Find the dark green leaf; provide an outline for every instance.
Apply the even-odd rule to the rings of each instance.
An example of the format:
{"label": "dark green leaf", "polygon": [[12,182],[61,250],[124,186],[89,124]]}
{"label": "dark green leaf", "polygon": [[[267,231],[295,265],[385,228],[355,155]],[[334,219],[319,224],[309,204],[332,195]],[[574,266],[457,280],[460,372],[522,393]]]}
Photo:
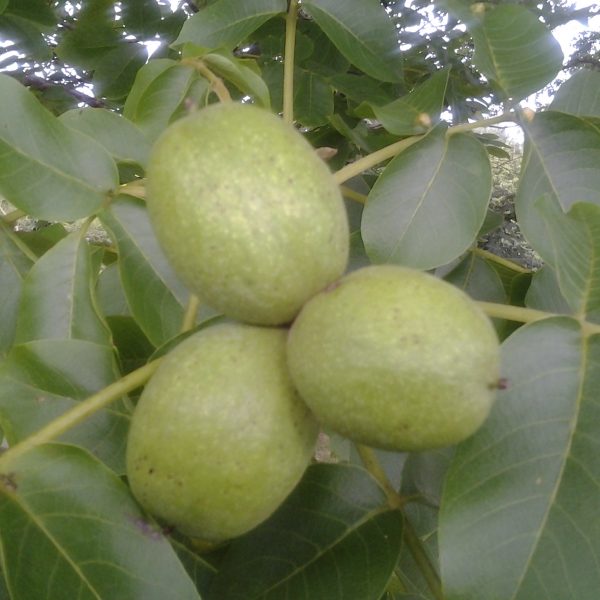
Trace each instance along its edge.
{"label": "dark green leaf", "polygon": [[491,172],[488,157],[484,147],[472,136],[464,134],[447,136],[444,128],[439,127],[392,160],[374,185],[364,210],[361,230],[367,253],[374,262],[391,262],[423,269],[428,269],[448,263],[464,252],[475,240],[484,220],[491,190]]}
{"label": "dark green leaf", "polygon": [[[40,340],[13,347],[7,358],[0,366],[0,422],[8,441],[12,445],[24,439],[89,396],[115,381],[115,366],[114,353],[111,347],[79,340]],[[99,412],[62,436],[61,440],[84,446],[119,473],[124,471],[125,442],[129,424],[129,413],[120,401],[109,408]]]}
{"label": "dark green leaf", "polygon": [[92,291],[95,274],[92,269],[89,248],[82,232],[74,232],[59,242],[36,262],[29,272],[23,283],[20,308],[17,321],[16,342],[21,343],[39,339],[74,339],[85,340],[109,346],[110,342],[109,330],[99,316]]}
{"label": "dark green leaf", "polygon": [[287,4],[285,0],[219,0],[203,9],[186,21],[174,45],[176,46],[191,42],[196,45],[210,49],[223,48],[232,49],[269,19],[276,14],[286,12]]}
{"label": "dark green leaf", "polygon": [[9,0],[6,12],[32,22],[40,26],[50,27],[56,24],[56,17],[50,3],[45,0]]}
{"label": "dark green leaf", "polygon": [[32,261],[28,254],[21,246],[18,239],[0,222],[0,359],[6,354],[13,343],[16,327],[16,322],[21,294],[23,280],[32,265]]}
{"label": "dark green leaf", "polygon": [[161,11],[156,0],[121,0],[121,16],[126,29],[130,33],[139,35],[145,38],[152,38],[160,27],[161,19]]}
{"label": "dark green leaf", "polygon": [[[297,59],[296,64],[306,69],[318,74],[329,77],[344,74],[348,69],[351,63],[340,52],[332,42],[324,31],[317,26],[313,20],[303,20],[299,22],[299,31],[304,33],[307,38],[311,41],[313,47],[312,51],[307,60]],[[296,54],[298,51],[298,44],[297,42]]]}
{"label": "dark green leaf", "polygon": [[92,82],[99,96],[111,99],[121,99],[126,96],[130,89],[138,71],[146,63],[148,56],[148,50],[144,45],[133,43],[127,43],[118,46],[106,52],[102,58],[95,66]]}
{"label": "dark green leaf", "polygon": [[97,299],[100,312],[105,316],[130,316],[131,314],[127,302],[120,276],[118,261],[109,265],[101,272],[97,282]]}
{"label": "dark green leaf", "polygon": [[[51,51],[39,28],[30,21],[15,15],[6,14],[0,17],[0,30],[3,40],[10,40],[14,43],[9,47],[11,51],[16,51],[23,54],[27,57],[34,60],[47,60],[51,58]],[[7,57],[8,60],[14,60],[14,56],[10,59]],[[0,61],[4,60],[0,57]]]}
{"label": "dark green leaf", "polygon": [[327,124],[329,117],[334,113],[333,92],[331,87],[321,76],[299,68],[295,73],[294,82],[294,116],[296,120],[306,127],[316,127]]}
{"label": "dark green leaf", "polygon": [[511,159],[511,154],[505,150],[496,146],[492,145],[486,145],[486,149],[488,153],[492,156],[499,158],[506,159]]}
{"label": "dark green leaf", "polygon": [[395,97],[388,91],[387,91],[382,83],[365,75],[359,74],[344,73],[340,74],[336,74],[328,79],[336,91],[343,94],[356,103],[366,102],[381,106],[385,105],[392,102]]}
{"label": "dark green leaf", "polygon": [[369,105],[375,117],[387,131],[394,134],[405,136],[423,133],[439,122],[440,115],[444,107],[444,101],[449,74],[449,68],[434,73],[431,77],[411,91],[409,94],[383,106]]}
{"label": "dark green leaf", "polygon": [[296,600],[379,600],[396,563],[400,547],[402,521],[400,513],[387,508],[385,495],[368,473],[361,469],[350,465],[319,464],[310,467],[293,493],[271,518],[252,532],[233,542],[215,579],[209,595],[210,600],[249,600],[286,598]]}
{"label": "dark green leaf", "polygon": [[558,314],[570,314],[572,311],[562,294],[559,287],[556,271],[548,264],[534,274],[531,284],[526,296],[525,305],[530,308]]}
{"label": "dark green leaf", "polygon": [[150,145],[149,141],[139,129],[127,119],[112,111],[99,108],[78,108],[64,113],[60,116],[60,120],[69,127],[85,134],[99,142],[113,157],[117,162],[134,162],[142,166],[146,166]]}
{"label": "dark green leaf", "polygon": [[550,106],[550,110],[560,111],[579,116],[600,117],[600,72],[588,69],[582,69],[576,73],[560,86]]}
{"label": "dark green leaf", "polygon": [[197,588],[202,593],[209,588],[211,579],[218,570],[209,563],[201,556],[197,553],[193,551],[186,545],[177,539],[171,538],[170,542],[185,569]]}
{"label": "dark green leaf", "polygon": [[164,600],[171,597],[180,600],[201,600],[194,586],[164,535],[157,526],[147,520],[120,479],[81,449],[60,444],[49,444],[30,451],[6,464],[0,491],[0,532],[3,550],[3,564],[13,600],[31,600],[42,597],[47,600],[84,599],[125,599]]}
{"label": "dark green leaf", "polygon": [[126,374],[146,364],[153,353],[155,349],[143,332],[136,321],[131,316],[108,316],[107,321],[112,333],[114,347],[117,351],[122,374]]}
{"label": "dark green leaf", "polygon": [[508,97],[519,100],[539,90],[554,78],[562,66],[563,55],[559,43],[533,13],[526,8],[515,4],[503,3],[486,10],[476,24],[470,28],[475,45],[474,65]]}
{"label": "dark green leaf", "polygon": [[208,83],[203,79],[199,79],[193,68],[167,59],[154,59],[139,70],[132,88],[125,103],[123,112],[124,116],[136,124],[150,140],[154,140],[167,126],[188,97],[192,101],[202,96],[202,90],[195,90],[196,94],[190,94],[194,83],[200,81],[205,94],[208,90]]}
{"label": "dark green leaf", "polygon": [[507,380],[508,389],[500,394],[490,417],[479,432],[459,446],[446,480],[440,516],[440,555],[446,600],[496,600],[500,598],[530,600],[534,598],[595,600],[600,586],[600,571],[597,567],[597,558],[600,553],[599,516],[600,511],[598,446],[600,442],[598,391],[600,384],[600,336],[584,337],[577,322],[569,318],[557,317],[526,325],[515,332],[504,344],[502,374]]}
{"label": "dark green leaf", "polygon": [[504,220],[503,215],[492,211],[488,209],[483,223],[478,233],[478,237],[484,236],[494,230],[502,224]]}
{"label": "dark green leaf", "polygon": [[118,175],[114,161],[97,142],[65,126],[42,106],[28,90],[11,77],[0,74],[0,155],[0,191],[10,202],[30,215],[49,220],[69,220],[87,216],[98,210],[109,192],[118,185]]}
{"label": "dark green leaf", "polygon": [[317,23],[339,50],[350,62],[370,76],[383,81],[402,81],[401,55],[395,28],[393,23],[378,0],[347,0],[342,3],[336,0],[303,0],[302,7]]}
{"label": "dark green leaf", "polygon": [[536,114],[533,121],[524,123],[526,142],[519,185],[515,202],[518,220],[523,232],[536,251],[548,262],[553,261],[553,250],[547,227],[540,215],[536,203],[546,194],[557,201],[564,212],[568,211],[575,202],[589,202],[600,206],[600,129],[585,119],[575,116],[550,111]]}
{"label": "dark green leaf", "polygon": [[110,232],[118,247],[120,259],[119,264],[121,279],[131,312],[150,341],[156,346],[161,345],[179,333],[189,294],[172,269],[157,241],[143,202],[130,197],[120,196],[100,216],[102,222]]}
{"label": "dark green leaf", "polygon": [[20,231],[16,232],[19,239],[37,256],[41,256],[56,245],[61,240],[69,234],[61,223],[54,223],[52,224],[36,228],[30,231]]}
{"label": "dark green leaf", "polygon": [[552,264],[555,268],[562,295],[571,308],[571,312],[596,322],[600,319],[600,205],[585,203],[575,203],[567,215],[557,206],[556,199],[545,195],[538,204],[540,213],[546,224],[553,251]]}
{"label": "dark green leaf", "polygon": [[470,252],[443,278],[464,291],[470,296],[476,300],[489,302],[502,303],[506,303],[506,295],[502,281],[496,271],[482,258],[471,252]]}

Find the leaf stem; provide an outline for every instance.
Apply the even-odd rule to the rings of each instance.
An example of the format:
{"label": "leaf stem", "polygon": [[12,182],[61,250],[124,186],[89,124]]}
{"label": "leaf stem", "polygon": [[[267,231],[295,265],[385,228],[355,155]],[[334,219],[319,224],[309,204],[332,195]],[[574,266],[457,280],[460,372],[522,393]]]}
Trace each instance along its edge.
{"label": "leaf stem", "polygon": [[340,184],[363,172],[387,159],[392,158],[420,140],[424,136],[420,135],[406,138],[361,158],[345,166],[332,175],[337,184]]}
{"label": "leaf stem", "polygon": [[[427,554],[420,540],[409,521],[407,515],[403,513],[403,538],[416,563],[436,600],[443,600],[440,579]],[[408,499],[397,492],[382,468],[373,449],[364,445],[356,444],[357,451],[365,467],[381,485],[384,490],[391,508],[398,509],[405,505]]]}
{"label": "leaf stem", "polygon": [[293,123],[294,85],[294,64],[296,32],[298,13],[298,0],[290,0],[289,8],[286,18],[285,48],[284,51],[284,74],[283,97],[283,120],[287,123]]}
{"label": "leaf stem", "polygon": [[435,599],[438,600],[444,600],[439,576],[430,559],[420,539],[406,515],[404,515],[403,528],[403,538],[410,552]]}
{"label": "leaf stem", "polygon": [[506,304],[477,301],[478,304],[488,316],[510,320],[524,323],[528,323],[560,315],[523,307],[510,305]]}
{"label": "leaf stem", "polygon": [[406,503],[406,499],[398,493],[392,485],[380,464],[373,449],[367,446],[359,444],[355,444],[358,453],[366,469],[378,482],[382,487],[388,500],[388,504],[393,508],[398,508]]}
{"label": "leaf stem", "polygon": [[367,200],[368,196],[364,194],[358,192],[346,186],[340,186],[340,190],[343,196],[347,198],[363,204],[365,204]]}
{"label": "leaf stem", "polygon": [[42,444],[52,441],[89,417],[96,412],[104,408],[127,393],[141,386],[149,379],[159,366],[161,359],[157,359],[134,371],[81,402],[28,437],[11,447],[0,456],[0,471],[6,471],[6,465],[15,458]]}
{"label": "leaf stem", "polygon": [[[345,166],[333,174],[334,180],[340,184],[389,158],[392,158],[423,138],[425,134],[423,135],[409,137],[394,143],[359,159]],[[458,133],[488,126],[497,123],[517,120],[516,114],[512,112],[508,112],[493,118],[479,120],[472,123],[463,124],[451,127],[447,131],[447,135],[452,135]]]}
{"label": "leaf stem", "polygon": [[212,90],[216,95],[220,102],[231,102],[232,99],[230,94],[222,79],[213,73],[207,65],[200,59],[183,59],[181,64],[187,64],[192,66],[204,77],[208,80],[211,85]]}
{"label": "leaf stem", "polygon": [[471,123],[467,123],[453,126],[447,130],[447,135],[451,135],[473,130],[473,129],[484,128],[498,123],[507,122],[514,122],[517,120],[517,116],[515,112],[507,112],[495,117],[477,120]]}
{"label": "leaf stem", "polygon": [[525,274],[527,273],[531,273],[534,271],[529,270],[515,262],[501,257],[486,250],[479,248],[473,248],[472,251],[475,254],[480,256],[485,259],[489,261],[494,262],[516,272]]}
{"label": "leaf stem", "polygon": [[198,297],[194,294],[190,294],[188,302],[184,316],[180,332],[182,333],[191,330],[194,326],[196,322],[197,313],[200,306],[200,301]]}

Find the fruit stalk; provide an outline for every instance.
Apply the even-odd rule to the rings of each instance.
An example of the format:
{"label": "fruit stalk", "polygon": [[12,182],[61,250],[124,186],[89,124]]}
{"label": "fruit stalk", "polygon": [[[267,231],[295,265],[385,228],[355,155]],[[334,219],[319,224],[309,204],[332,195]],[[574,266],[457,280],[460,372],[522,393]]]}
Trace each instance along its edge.
{"label": "fruit stalk", "polygon": [[287,123],[293,123],[293,96],[294,59],[298,8],[298,0],[291,0],[286,18],[286,28],[284,58],[284,77],[283,100],[283,120]]}

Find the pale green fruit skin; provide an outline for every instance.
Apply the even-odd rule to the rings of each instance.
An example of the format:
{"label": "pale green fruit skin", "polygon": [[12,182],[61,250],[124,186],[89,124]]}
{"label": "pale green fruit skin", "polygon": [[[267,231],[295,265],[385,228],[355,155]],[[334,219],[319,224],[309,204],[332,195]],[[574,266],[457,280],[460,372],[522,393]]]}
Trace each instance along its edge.
{"label": "pale green fruit skin", "polygon": [[348,260],[349,235],[346,212],[340,192],[328,168],[300,133],[269,112],[249,105],[226,103],[207,107],[172,124],[156,143],[147,170],[148,210],[159,241],[175,270],[190,289],[208,304],[235,319],[253,324],[274,325],[291,322],[306,300],[343,274]]}
{"label": "pale green fruit skin", "polygon": [[127,473],[133,494],[145,509],[188,535],[215,542],[238,536],[262,522],[280,505],[298,482],[311,459],[318,431],[315,420],[292,386],[285,362],[286,330],[239,324],[222,324],[202,330],[183,342],[167,356],[145,388],[132,418],[127,449]]}
{"label": "pale green fruit skin", "polygon": [[469,297],[456,287],[425,273],[401,267],[385,265],[367,267],[354,272],[307,303],[294,323],[288,341],[288,363],[293,380],[304,400],[325,425],[347,437],[370,446],[399,451],[422,450],[452,445],[464,439],[476,431],[489,413],[499,378],[499,345],[495,331],[489,319]]}

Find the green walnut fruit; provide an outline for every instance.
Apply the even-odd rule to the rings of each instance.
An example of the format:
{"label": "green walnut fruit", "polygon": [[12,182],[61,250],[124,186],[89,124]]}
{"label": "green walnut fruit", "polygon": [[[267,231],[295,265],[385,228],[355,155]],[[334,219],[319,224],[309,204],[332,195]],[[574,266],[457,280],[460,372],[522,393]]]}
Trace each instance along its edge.
{"label": "green walnut fruit", "polygon": [[371,266],[351,273],[307,303],[292,326],[288,342],[288,363],[293,380],[302,397],[316,415],[325,425],[351,439],[378,448],[405,451],[430,449],[454,444],[468,437],[482,424],[489,412],[499,380],[499,345],[495,331],[489,319],[467,295],[450,284],[423,272],[397,266]]}
{"label": "green walnut fruit", "polygon": [[263,328],[240,324],[222,324],[202,330],[183,342],[168,354],[144,390],[133,416],[127,446],[127,473],[133,494],[145,509],[186,534],[209,541],[217,542],[240,535],[266,519],[284,500],[300,479],[311,458],[319,429],[314,418],[293,387],[286,367],[285,350],[287,332],[281,329]]}
{"label": "green walnut fruit", "polygon": [[173,267],[187,286],[206,303],[235,319],[253,324],[274,325],[290,322],[307,299],[341,276],[347,264],[349,241],[347,217],[341,194],[328,168],[298,131],[275,115],[251,105],[225,103],[207,107],[172,124],[156,142],[147,171],[148,209],[157,237]]}

